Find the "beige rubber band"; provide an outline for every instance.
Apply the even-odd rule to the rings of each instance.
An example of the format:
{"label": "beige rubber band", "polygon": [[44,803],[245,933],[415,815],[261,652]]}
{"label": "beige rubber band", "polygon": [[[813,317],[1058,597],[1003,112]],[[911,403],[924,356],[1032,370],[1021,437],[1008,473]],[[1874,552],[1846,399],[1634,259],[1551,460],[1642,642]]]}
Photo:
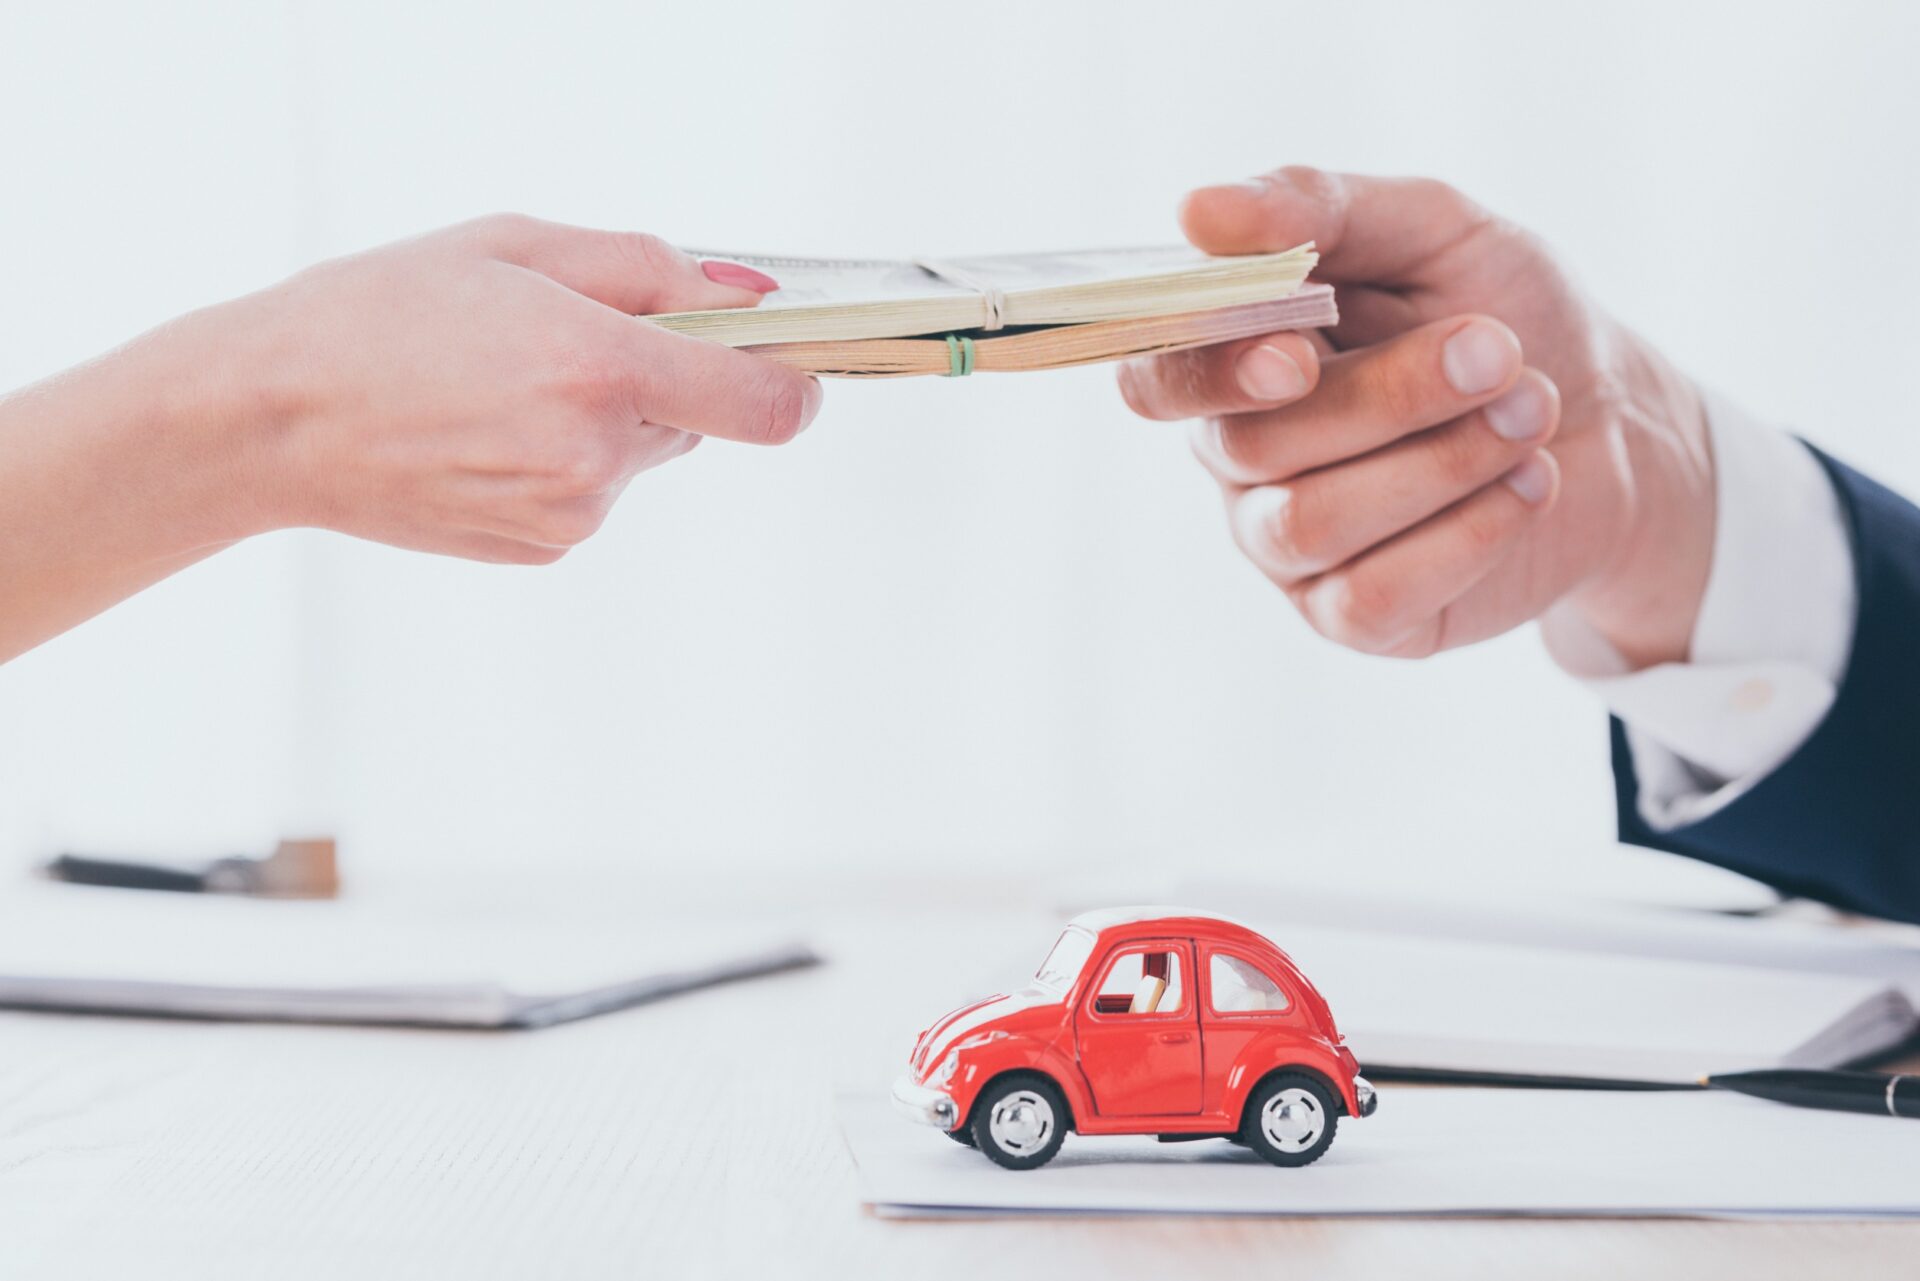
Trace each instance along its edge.
{"label": "beige rubber band", "polygon": [[915,265],[950,283],[975,292],[981,297],[983,304],[983,320],[979,328],[990,331],[1005,327],[1004,314],[1006,299],[1004,291],[955,264],[937,259],[915,259]]}

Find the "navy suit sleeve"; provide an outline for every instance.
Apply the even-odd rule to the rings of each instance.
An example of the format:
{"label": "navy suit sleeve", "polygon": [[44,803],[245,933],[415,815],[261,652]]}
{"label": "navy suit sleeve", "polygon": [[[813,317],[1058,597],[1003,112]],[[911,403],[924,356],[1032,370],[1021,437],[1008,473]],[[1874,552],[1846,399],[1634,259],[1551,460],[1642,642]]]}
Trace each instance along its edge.
{"label": "navy suit sleeve", "polygon": [[1788,893],[1883,917],[1920,922],[1920,507],[1815,450],[1839,495],[1848,526],[1858,587],[1854,644],[1835,702],[1826,717],[1796,753],[1737,799],[1697,823],[1655,832],[1640,818],[1633,761],[1622,724],[1616,719],[1610,730],[1620,837],[1625,842],[1702,859],[1773,885]]}

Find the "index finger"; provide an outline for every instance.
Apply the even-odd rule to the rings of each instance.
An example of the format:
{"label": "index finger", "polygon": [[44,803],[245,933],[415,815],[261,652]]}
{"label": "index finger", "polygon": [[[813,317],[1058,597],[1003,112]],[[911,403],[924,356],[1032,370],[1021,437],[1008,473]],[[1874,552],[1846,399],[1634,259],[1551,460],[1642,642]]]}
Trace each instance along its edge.
{"label": "index finger", "polygon": [[628,314],[754,306],[766,292],[779,288],[777,281],[742,265],[721,260],[699,260],[652,234],[576,227],[513,214],[488,216],[469,225],[471,233],[496,256],[544,276],[584,296]]}

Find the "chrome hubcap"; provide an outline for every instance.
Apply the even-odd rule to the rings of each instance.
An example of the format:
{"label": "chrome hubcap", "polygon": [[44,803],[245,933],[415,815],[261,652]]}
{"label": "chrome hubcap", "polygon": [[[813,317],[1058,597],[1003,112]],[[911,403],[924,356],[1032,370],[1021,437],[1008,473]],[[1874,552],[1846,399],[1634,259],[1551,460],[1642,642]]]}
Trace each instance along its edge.
{"label": "chrome hubcap", "polygon": [[1055,1125],[1053,1109],[1045,1098],[1030,1090],[1017,1090],[994,1104],[989,1119],[989,1132],[996,1144],[1006,1151],[1018,1155],[1026,1155],[1044,1148],[1052,1135]]}
{"label": "chrome hubcap", "polygon": [[1319,1101],[1308,1091],[1298,1088],[1289,1088],[1280,1091],[1265,1103],[1261,1115],[1261,1126],[1264,1137],[1280,1151],[1294,1154],[1309,1149],[1320,1139],[1325,1127],[1325,1113]]}

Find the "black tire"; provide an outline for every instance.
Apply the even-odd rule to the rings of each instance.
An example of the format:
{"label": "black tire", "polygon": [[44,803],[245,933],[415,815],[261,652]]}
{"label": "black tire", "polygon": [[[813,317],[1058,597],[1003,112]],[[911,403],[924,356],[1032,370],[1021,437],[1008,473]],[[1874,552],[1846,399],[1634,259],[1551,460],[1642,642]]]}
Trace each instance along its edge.
{"label": "black tire", "polygon": [[[1270,1163],[1284,1167],[1306,1166],[1319,1158],[1332,1145],[1342,1108],[1331,1090],[1316,1076],[1303,1072],[1279,1072],[1265,1079],[1250,1093],[1243,1110],[1240,1141]],[[1269,1105],[1281,1112],[1269,1117]]]}
{"label": "black tire", "polygon": [[945,1132],[949,1138],[968,1147],[975,1147],[975,1141],[969,1126],[964,1124],[955,1129]]}
{"label": "black tire", "polygon": [[[1047,1163],[1059,1151],[1072,1120],[1064,1097],[1052,1081],[1037,1073],[1022,1072],[996,1078],[977,1096],[968,1125],[974,1146],[995,1163],[1012,1170],[1034,1169]],[[996,1127],[996,1112],[1001,1113]]]}

